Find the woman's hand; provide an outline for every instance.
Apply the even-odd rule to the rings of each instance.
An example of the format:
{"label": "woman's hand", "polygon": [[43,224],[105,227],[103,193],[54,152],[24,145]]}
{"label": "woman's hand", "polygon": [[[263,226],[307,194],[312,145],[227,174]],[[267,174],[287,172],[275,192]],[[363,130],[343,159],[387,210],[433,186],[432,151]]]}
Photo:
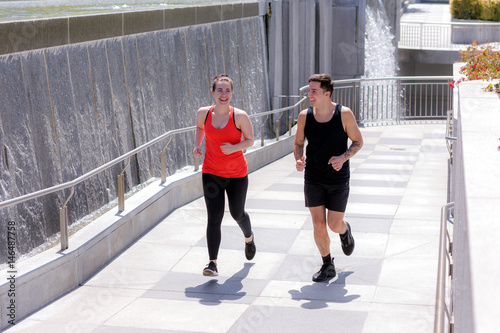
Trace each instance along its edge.
{"label": "woman's hand", "polygon": [[202,153],[201,147],[195,147],[193,151],[193,153],[194,157],[198,158],[201,157]]}
{"label": "woman's hand", "polygon": [[229,143],[224,143],[222,144],[224,145],[220,146],[221,150],[224,154],[228,155],[237,151],[238,150],[235,150],[234,146]]}

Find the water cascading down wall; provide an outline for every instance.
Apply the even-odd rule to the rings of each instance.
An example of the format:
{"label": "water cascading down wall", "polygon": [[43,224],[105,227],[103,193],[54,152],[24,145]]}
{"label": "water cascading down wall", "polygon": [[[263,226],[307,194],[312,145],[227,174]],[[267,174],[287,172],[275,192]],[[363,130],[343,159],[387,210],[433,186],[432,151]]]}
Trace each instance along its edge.
{"label": "water cascading down wall", "polygon": [[[0,126],[0,201],[26,194],[72,180],[170,130],[194,125],[195,113],[199,107],[213,103],[210,91],[211,77],[226,72],[235,82],[233,104],[252,114],[269,110],[268,82],[265,53],[264,22],[259,13],[259,3],[251,3],[198,7],[8,23],[0,24]],[[0,209],[1,222],[14,221],[17,227],[16,255],[25,254],[39,246],[59,231],[59,208],[69,195],[68,190]],[[101,208],[116,198],[116,177],[126,165],[120,164],[77,185],[73,196],[68,203],[69,225]],[[126,190],[160,175],[160,152],[164,145],[160,144],[133,157],[125,172]],[[188,165],[192,165],[193,133],[175,135],[167,148],[168,174]],[[0,247],[0,266],[7,261],[7,247]],[[0,228],[0,238],[7,239],[6,228]]]}

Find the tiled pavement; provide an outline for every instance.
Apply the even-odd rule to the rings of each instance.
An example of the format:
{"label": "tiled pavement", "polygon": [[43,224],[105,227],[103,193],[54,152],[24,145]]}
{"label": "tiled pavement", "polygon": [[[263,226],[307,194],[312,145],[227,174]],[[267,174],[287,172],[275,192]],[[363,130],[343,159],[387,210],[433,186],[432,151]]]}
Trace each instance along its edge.
{"label": "tiled pavement", "polygon": [[342,253],[338,236],[333,233],[331,248],[337,269],[337,277],[322,283],[312,283],[311,278],[321,259],[314,243],[310,216],[303,202],[303,174],[295,171],[293,158],[291,154],[250,174],[247,208],[252,220],[258,253],[252,262],[245,261],[243,235],[227,211],[223,224],[223,237],[219,259],[219,278],[206,278],[200,273],[208,260],[205,237],[206,213],[202,197],[178,209],[83,285],[10,328],[7,332],[306,332],[324,331],[357,333],[388,332],[431,332],[433,327],[437,264],[440,207],[446,203],[448,154],[444,139],[445,123],[384,126],[361,128],[365,143],[361,151],[351,161],[351,193],[346,214],[356,240],[356,248],[352,256],[346,257]]}
{"label": "tiled pavement", "polygon": [[415,3],[409,5],[407,9],[404,13],[401,18],[401,22],[407,22],[430,23],[442,23],[451,22],[452,18],[450,10],[450,4],[445,4]]}

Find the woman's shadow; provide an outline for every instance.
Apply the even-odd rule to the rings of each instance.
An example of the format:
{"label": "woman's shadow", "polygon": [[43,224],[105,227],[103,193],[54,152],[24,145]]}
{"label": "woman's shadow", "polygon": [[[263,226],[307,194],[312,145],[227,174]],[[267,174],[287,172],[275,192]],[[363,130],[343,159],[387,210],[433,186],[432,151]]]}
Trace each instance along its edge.
{"label": "woman's shadow", "polygon": [[243,287],[242,280],[247,277],[250,269],[255,263],[245,263],[243,268],[221,284],[219,284],[218,279],[212,279],[196,287],[187,287],[185,290],[185,296],[191,298],[199,298],[200,304],[209,305],[219,305],[222,301],[227,300],[232,301],[240,299],[246,295],[246,292],[241,291]]}
{"label": "woman's shadow", "polygon": [[345,287],[346,285],[346,277],[352,274],[354,272],[339,272],[337,280],[331,283],[316,283],[302,287],[300,290],[290,290],[289,292],[293,300],[302,301],[306,300],[310,302],[302,304],[301,307],[307,309],[319,309],[327,307],[327,302],[338,303],[345,303],[350,302],[360,297],[360,295],[347,295],[348,291]]}

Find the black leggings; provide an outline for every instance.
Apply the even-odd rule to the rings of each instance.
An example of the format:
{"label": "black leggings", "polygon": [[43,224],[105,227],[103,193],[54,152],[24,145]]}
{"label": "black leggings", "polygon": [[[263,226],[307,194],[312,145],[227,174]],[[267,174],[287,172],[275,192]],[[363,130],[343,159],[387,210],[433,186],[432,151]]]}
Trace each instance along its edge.
{"label": "black leggings", "polygon": [[246,238],[252,235],[250,217],[245,211],[245,204],[248,185],[248,176],[240,178],[227,178],[216,176],[211,174],[203,173],[202,177],[204,196],[206,204],[208,220],[206,233],[209,256],[209,260],[216,260],[221,242],[221,225],[224,214],[225,204],[225,197],[224,192],[227,193],[229,208],[232,217],[238,224]]}

